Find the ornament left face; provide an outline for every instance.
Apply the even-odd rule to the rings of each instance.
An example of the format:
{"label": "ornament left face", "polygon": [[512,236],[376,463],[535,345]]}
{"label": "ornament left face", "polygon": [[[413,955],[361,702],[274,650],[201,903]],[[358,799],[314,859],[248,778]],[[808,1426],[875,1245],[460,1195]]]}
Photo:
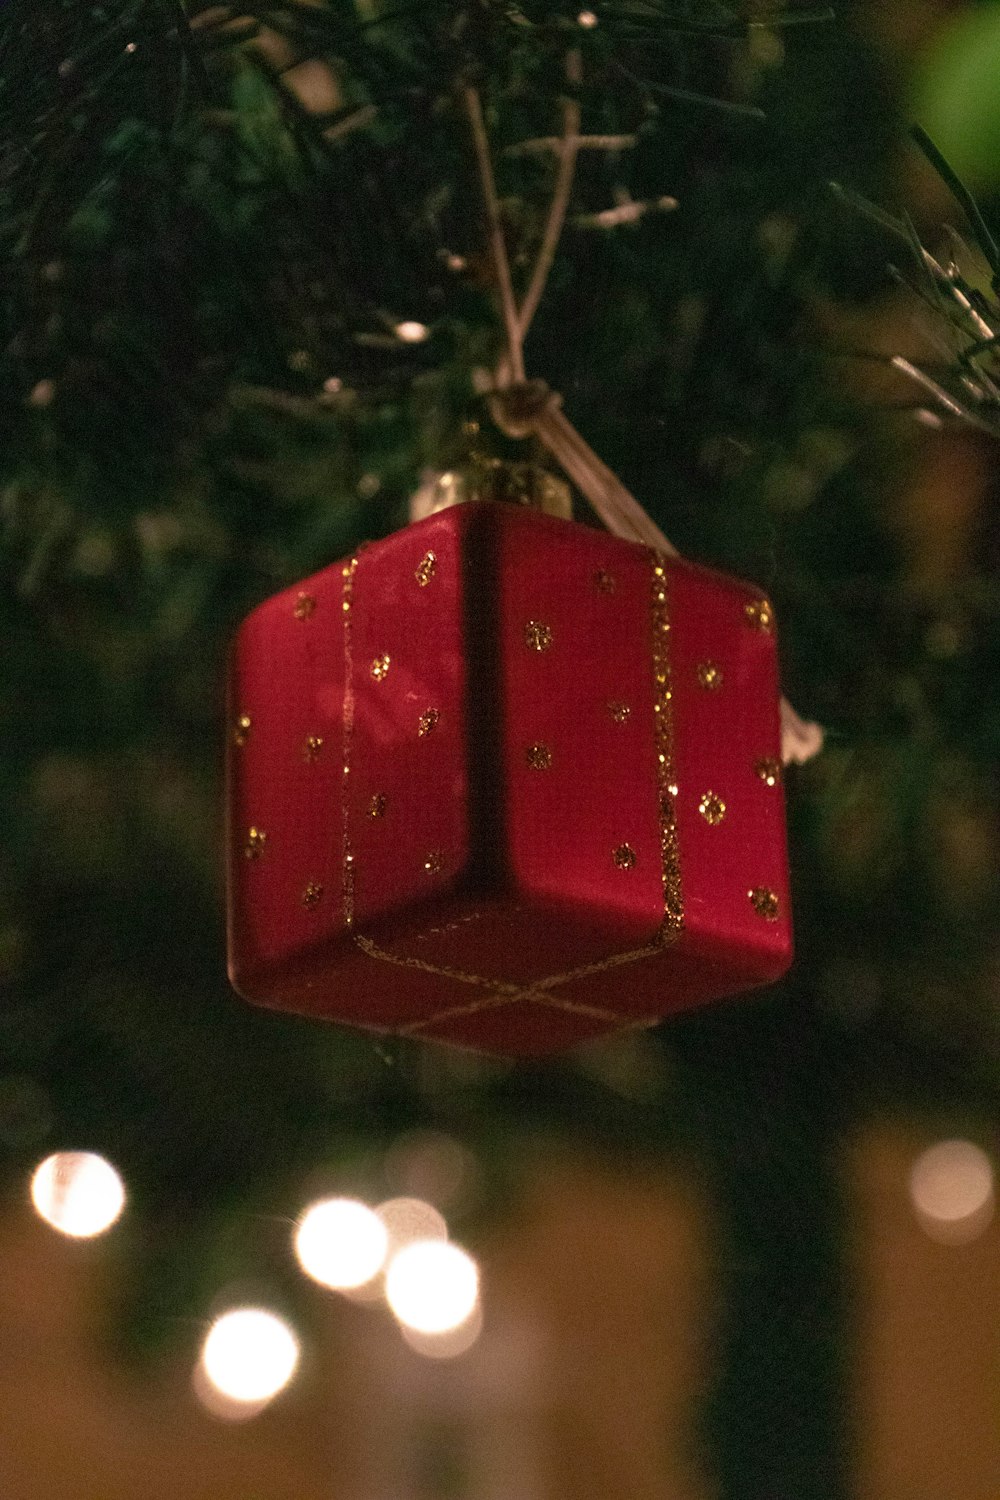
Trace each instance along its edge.
{"label": "ornament left face", "polygon": [[650,1024],[665,1015],[778,977],[791,958],[772,609],[757,591],[575,524],[507,505],[472,503],[439,512],[262,604],[243,624],[233,652],[229,737],[229,937],[231,977],[242,995],[265,1005],[517,1055],[551,1051],[621,1026]]}

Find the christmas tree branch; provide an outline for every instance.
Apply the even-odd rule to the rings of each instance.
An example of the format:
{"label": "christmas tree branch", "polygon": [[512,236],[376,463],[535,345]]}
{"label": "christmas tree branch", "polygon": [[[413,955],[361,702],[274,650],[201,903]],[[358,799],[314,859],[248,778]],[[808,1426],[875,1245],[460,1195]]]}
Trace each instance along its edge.
{"label": "christmas tree branch", "polygon": [[931,394],[940,405],[949,413],[960,418],[968,425],[979,430],[995,435],[995,427],[980,418],[964,404],[958,401],[936,381],[909,360],[901,356],[894,356],[891,360],[891,365]]}
{"label": "christmas tree branch", "polygon": [[[589,150],[619,151],[629,149],[636,145],[638,137],[634,134],[581,134],[576,137],[576,147],[578,151]],[[562,153],[565,140],[565,135],[557,136],[553,135],[536,137],[507,146],[502,153],[506,156],[513,156],[539,154],[547,152]]]}
{"label": "christmas tree branch", "polygon": [[994,289],[997,289],[997,279],[1000,274],[1000,249],[988,227],[976,200],[924,129],[916,124],[911,132],[913,138],[942,178],[965,213],[972,227],[979,245],[994,275]]}

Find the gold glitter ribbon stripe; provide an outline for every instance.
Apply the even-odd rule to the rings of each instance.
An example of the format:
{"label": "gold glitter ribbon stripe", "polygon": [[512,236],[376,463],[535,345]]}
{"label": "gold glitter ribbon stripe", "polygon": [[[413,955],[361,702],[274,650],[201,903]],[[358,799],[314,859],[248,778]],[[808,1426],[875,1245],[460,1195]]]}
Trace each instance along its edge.
{"label": "gold glitter ribbon stripe", "polygon": [[355,934],[354,940],[357,946],[370,957],[402,967],[410,968],[470,985],[490,989],[489,998],[446,1010],[427,1021],[414,1023],[407,1031],[434,1024],[443,1017],[524,1001],[561,1009],[569,1009],[604,1019],[616,1019],[615,1013],[560,997],[552,997],[546,991],[572,978],[580,977],[641,956],[651,955],[660,951],[659,944],[650,945],[639,953],[624,953],[575,970],[565,975],[554,976],[530,985],[494,980],[445,966],[436,965],[412,956],[393,954],[362,934]]}
{"label": "gold glitter ribbon stripe", "polygon": [[496,980],[437,964],[412,956],[395,954],[381,947],[368,937],[356,933],[353,938],[357,946],[370,957],[399,966],[413,969],[449,979],[472,986],[487,988],[497,996],[511,1000],[519,998],[524,986],[508,981]]}
{"label": "gold glitter ribbon stripe", "polygon": [[650,549],[652,597],[652,654],[654,677],[654,730],[656,747],[657,787],[661,850],[661,867],[664,903],[664,918],[659,937],[661,944],[668,941],[682,930],[684,912],[674,800],[677,793],[674,764],[673,690],[669,644],[671,627],[666,572],[662,555]]}
{"label": "gold glitter ribbon stripe", "polygon": [[526,989],[514,994],[503,994],[447,1008],[424,1020],[412,1023],[400,1029],[403,1035],[416,1035],[432,1027],[488,1011],[507,1007],[516,1002],[534,1003],[546,1009],[560,1010],[608,1023],[617,1023],[620,1019],[617,1013],[562,998],[551,998]]}
{"label": "gold glitter ribbon stripe", "polygon": [[344,924],[349,931],[354,927],[354,891],[353,852],[350,840],[349,815],[349,785],[355,709],[352,616],[354,589],[354,579],[359,559],[355,555],[343,568],[342,608],[344,651],[344,683],[342,729],[342,782],[341,801],[342,823],[342,895]]}
{"label": "gold glitter ribbon stripe", "polygon": [[[654,729],[656,752],[658,812],[664,915],[655,940],[637,949],[625,951],[525,986],[462,971],[411,956],[391,953],[367,937],[354,932],[354,855],[350,840],[349,799],[355,704],[352,617],[357,556],[344,566],[342,603],[345,662],[343,716],[342,821],[342,889],[344,922],[360,951],[375,960],[417,970],[490,991],[489,996],[457,1007],[447,1007],[428,1018],[400,1029],[407,1035],[447,1021],[522,1001],[610,1022],[621,1022],[619,1014],[550,993],[565,984],[658,954],[683,929],[683,901],[674,800],[672,682],[669,647],[670,626],[667,581],[662,555],[650,549],[652,662],[654,675]],[[635,1025],[652,1024],[645,1018]]]}
{"label": "gold glitter ribbon stripe", "polygon": [[419,1035],[434,1026],[488,1011],[503,1008],[515,1001],[532,1002],[544,1009],[560,1011],[615,1024],[619,1030],[647,1029],[658,1024],[662,1019],[661,1015],[645,1016],[626,1021],[621,1014],[559,997],[549,996],[530,990],[526,990],[516,995],[503,995],[446,1009],[425,1020],[415,1022],[398,1029],[401,1035]]}

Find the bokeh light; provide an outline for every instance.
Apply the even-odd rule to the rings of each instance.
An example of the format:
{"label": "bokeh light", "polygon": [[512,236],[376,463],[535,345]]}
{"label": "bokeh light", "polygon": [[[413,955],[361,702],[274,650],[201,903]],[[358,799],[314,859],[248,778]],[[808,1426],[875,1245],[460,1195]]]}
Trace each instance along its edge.
{"label": "bokeh light", "polygon": [[323,1286],[341,1290],[358,1288],[371,1281],[382,1268],[390,1248],[390,1236],[380,1216],[359,1200],[347,1198],[332,1198],[315,1203],[305,1210],[297,1225],[294,1242],[297,1256],[304,1271]]}
{"label": "bokeh light", "polygon": [[446,1211],[466,1203],[477,1187],[479,1171],[474,1155],[463,1143],[440,1131],[427,1129],[408,1132],[397,1138],[386,1154],[384,1169],[387,1183],[399,1193],[425,1200]]}
{"label": "bokeh light", "polygon": [[386,1298],[390,1308],[400,1323],[419,1334],[443,1334],[464,1324],[474,1313],[479,1299],[479,1273],[475,1261],[461,1248],[445,1240],[419,1240],[405,1246],[392,1257],[386,1273]]}
{"label": "bokeh light", "polygon": [[456,1327],[440,1333],[428,1333],[419,1331],[400,1323],[400,1333],[408,1346],[423,1357],[440,1360],[457,1358],[466,1353],[477,1341],[482,1331],[483,1319],[481,1304],[478,1300],[470,1315]]}
{"label": "bokeh light", "polygon": [[206,1379],[216,1391],[232,1402],[253,1404],[259,1409],[286,1387],[295,1372],[299,1358],[299,1343],[291,1327],[275,1314],[260,1308],[238,1308],[224,1313],[212,1324],[204,1343],[201,1356],[201,1366]]}
{"label": "bokeh light", "polygon": [[964,1244],[978,1238],[990,1222],[994,1209],[994,1189],[993,1170],[989,1157],[980,1147],[967,1140],[952,1139],[939,1142],[923,1152],[914,1162],[910,1176],[910,1196],[919,1222],[929,1237],[946,1244]]}
{"label": "bokeh light", "polygon": [[200,1358],[192,1370],[191,1382],[193,1391],[200,1405],[215,1419],[231,1423],[243,1423],[254,1419],[270,1405],[270,1399],[251,1401],[235,1399],[222,1393],[211,1381]]}
{"label": "bokeh light", "polygon": [[108,1230],[120,1216],[126,1200],[125,1188],[119,1173],[105,1158],[90,1152],[58,1152],[45,1159],[36,1170],[31,1181],[31,1199],[38,1214],[51,1226],[65,1235],[80,1238],[94,1237]]}
{"label": "bokeh light", "polygon": [[429,337],[429,330],[425,324],[415,320],[403,320],[395,326],[395,334],[400,341],[413,344],[423,342]]}
{"label": "bokeh light", "polygon": [[374,1212],[383,1225],[387,1235],[389,1259],[405,1246],[416,1241],[448,1240],[448,1230],[446,1221],[440,1212],[428,1202],[414,1197],[403,1196],[390,1199],[378,1205]]}

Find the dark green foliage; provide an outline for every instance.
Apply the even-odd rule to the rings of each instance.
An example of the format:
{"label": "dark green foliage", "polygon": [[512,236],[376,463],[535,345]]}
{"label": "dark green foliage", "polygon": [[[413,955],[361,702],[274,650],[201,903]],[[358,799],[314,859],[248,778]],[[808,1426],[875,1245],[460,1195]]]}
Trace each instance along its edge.
{"label": "dark green foliage", "polygon": [[[910,590],[887,510],[891,437],[849,400],[813,317],[817,302],[870,300],[883,279],[888,227],[840,212],[826,181],[885,202],[896,125],[884,69],[847,26],[809,9],[607,0],[587,30],[570,4],[249,2],[232,13],[196,3],[8,0],[0,15],[0,498],[4,840],[0,852],[0,1140],[13,1184],[50,1145],[97,1146],[120,1163],[136,1202],[135,1324],[154,1343],[234,1278],[292,1276],[270,1216],[291,1213],[318,1162],[361,1187],[377,1181],[379,1148],[410,1124],[435,1123],[481,1144],[486,1161],[511,1159],[520,1129],[589,1138],[611,1153],[682,1151],[700,1159],[720,1202],[726,1309],[719,1317],[723,1367],[705,1431],[726,1500],[833,1500],[847,1491],[846,1332],[836,1145],[870,1110],[928,1105],[995,1112],[997,884],[988,831],[996,828],[998,602],[985,551],[952,590],[929,599]],[[502,349],[483,248],[479,187],[457,89],[471,80],[485,100],[516,279],[524,286],[547,210],[552,154],[510,149],[558,131],[568,49],[581,49],[583,129],[636,138],[629,148],[583,152],[567,231],[526,349],[529,370],[563,393],[570,417],[687,553],[760,580],[779,600],[790,697],[829,728],[829,752],[791,787],[800,961],[791,985],[767,998],[688,1020],[638,1041],[624,1080],[612,1053],[514,1071],[249,1011],[226,990],[219,914],[220,706],[225,647],[236,619],[266,593],[400,523],[421,470],[462,462],[471,440],[508,454],[474,391]],[[593,227],[595,212],[673,195],[680,207],[614,230]],[[321,107],[301,83],[303,63],[325,65]],[[406,345],[394,333],[402,318],[426,324],[428,340]],[[963,828],[988,848],[962,864]]]}

